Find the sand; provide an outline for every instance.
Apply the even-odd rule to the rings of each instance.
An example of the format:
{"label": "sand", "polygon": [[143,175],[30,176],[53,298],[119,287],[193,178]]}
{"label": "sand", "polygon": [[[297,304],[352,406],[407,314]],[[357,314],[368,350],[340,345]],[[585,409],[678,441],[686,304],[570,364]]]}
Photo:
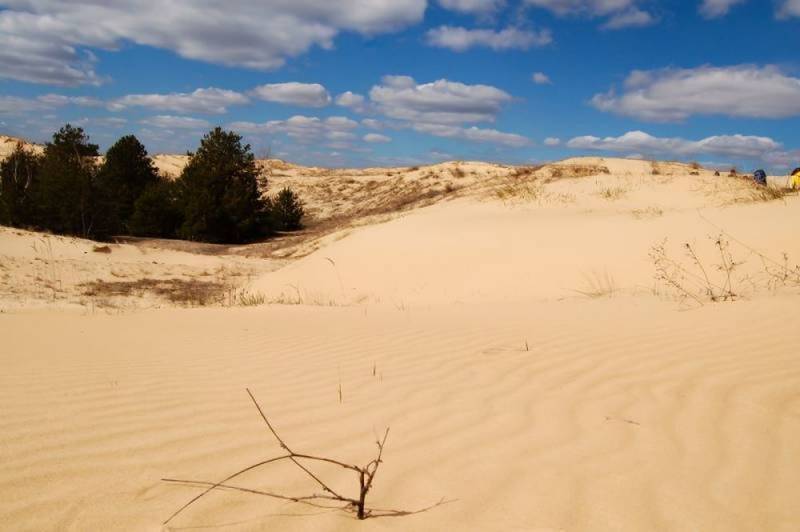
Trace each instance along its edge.
{"label": "sand", "polygon": [[[271,530],[790,531],[800,529],[800,368],[797,314],[800,286],[791,275],[800,255],[798,196],[765,201],[749,183],[662,162],[654,176],[651,162],[581,159],[521,172],[514,168],[461,162],[425,169],[330,171],[286,167],[276,179],[302,185],[321,222],[302,236],[235,250],[156,241],[113,243],[111,253],[94,252],[94,243],[15,230],[0,231],[0,364],[0,528],[11,530]],[[376,435],[391,427],[384,459],[367,502],[377,507],[416,510],[444,500],[444,504],[415,515],[358,521],[346,512],[317,509],[246,493],[214,491],[165,526],[161,523],[199,490],[160,482],[163,477],[215,481],[250,464],[282,453],[244,391],[250,387],[283,437],[297,450],[362,464],[374,457]],[[215,268],[227,268],[236,290],[263,296],[262,304],[247,306],[229,299],[200,306],[177,304],[148,292],[119,296],[101,305],[79,288],[88,280],[218,279]],[[237,486],[296,495],[318,492],[314,484],[292,467],[275,465],[237,478]],[[716,243],[720,236],[735,264],[730,285],[736,301],[713,302],[697,283],[699,271],[683,245],[691,244],[718,294],[728,283]],[[365,191],[372,181],[379,201],[371,211],[342,203],[346,221],[325,213],[325,201],[342,185]],[[659,280],[652,248],[662,245],[664,257],[693,274],[674,278],[692,297]],[[56,265],[62,288],[36,296],[36,272]],[[355,480],[325,466],[318,471],[337,488],[354,495]],[[384,202],[399,184],[422,197],[402,206]],[[36,239],[51,241],[47,257],[31,249]]]}

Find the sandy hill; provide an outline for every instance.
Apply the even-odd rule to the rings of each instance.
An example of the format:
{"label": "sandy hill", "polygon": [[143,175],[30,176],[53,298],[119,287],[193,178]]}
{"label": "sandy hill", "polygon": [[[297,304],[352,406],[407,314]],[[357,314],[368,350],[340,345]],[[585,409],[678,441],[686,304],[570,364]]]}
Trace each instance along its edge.
{"label": "sandy hill", "polygon": [[[110,245],[0,227],[0,464],[0,523],[12,530],[170,530],[177,529],[371,531],[441,530],[510,531],[790,531],[800,529],[796,508],[800,492],[800,329],[795,325],[800,291],[800,197],[772,187],[681,164],[604,158],[577,158],[542,166],[518,167],[461,161],[415,168],[332,170],[261,161],[272,186],[292,185],[308,203],[312,217],[307,231],[248,246],[216,246],[170,241],[124,239]],[[372,508],[427,511],[359,522],[337,502],[330,508],[310,507],[266,495],[302,496],[321,492],[316,482],[289,464],[260,466],[208,493],[164,526],[164,521],[208,486],[249,465],[283,454],[243,388],[250,387],[279,433],[294,450],[363,465],[374,457],[376,436],[391,427],[382,463],[367,501]],[[352,496],[359,490],[356,475],[313,463],[313,470],[335,490]],[[194,481],[167,484],[163,477]]]}

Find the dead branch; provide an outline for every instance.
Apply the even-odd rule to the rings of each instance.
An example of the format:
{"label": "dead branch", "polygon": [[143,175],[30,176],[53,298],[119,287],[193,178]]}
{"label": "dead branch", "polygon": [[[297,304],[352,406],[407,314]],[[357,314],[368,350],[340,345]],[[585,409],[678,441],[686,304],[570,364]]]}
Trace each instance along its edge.
{"label": "dead branch", "polygon": [[[451,501],[441,500],[436,504],[417,510],[402,510],[369,508],[366,504],[366,498],[371,489],[379,467],[383,460],[383,453],[389,432],[388,427],[382,438],[376,441],[378,455],[364,466],[349,464],[330,458],[295,452],[280,436],[249,389],[248,394],[269,431],[286,454],[258,462],[229,475],[221,481],[214,482],[167,478],[161,480],[165,482],[203,488],[205,489],[178,509],[163,522],[166,525],[193,504],[213,490],[229,490],[255,494],[329,510],[342,510],[354,513],[359,520],[380,517],[397,517],[421,513]],[[324,493],[299,496],[293,496],[232,485],[231,481],[244,474],[267,465],[282,461],[290,461],[321,487]],[[348,497],[337,492],[306,464],[302,461],[327,463],[354,473],[358,476],[359,488],[358,497]],[[334,502],[341,503],[335,506]]]}

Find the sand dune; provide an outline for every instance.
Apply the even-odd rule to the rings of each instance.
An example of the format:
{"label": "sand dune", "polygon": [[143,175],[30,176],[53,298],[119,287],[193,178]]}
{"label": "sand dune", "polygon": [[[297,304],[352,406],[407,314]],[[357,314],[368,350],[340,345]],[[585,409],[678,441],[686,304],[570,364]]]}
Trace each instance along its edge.
{"label": "sand dune", "polygon": [[[461,162],[416,169],[329,171],[288,166],[272,170],[276,182],[302,186],[320,225],[297,239],[233,250],[157,241],[111,244],[111,253],[95,252],[94,243],[15,230],[1,231],[0,354],[0,528],[12,530],[248,530],[713,531],[797,531],[800,476],[800,329],[795,325],[800,285],[792,276],[800,254],[797,195],[767,202],[749,182],[673,164],[632,160],[574,159],[535,169]],[[412,516],[358,521],[345,512],[319,510],[246,493],[216,490],[164,527],[161,523],[199,490],[163,483],[161,477],[215,481],[247,465],[281,453],[243,389],[250,387],[286,440],[299,450],[360,464],[373,458],[375,436],[391,426],[385,457],[368,502],[379,508],[419,509],[443,499],[448,503]],[[149,278],[211,281],[222,276],[218,268],[236,271],[235,289],[263,295],[265,304],[247,307],[224,301],[198,308],[181,308],[146,291],[101,307],[78,288],[93,279],[108,283]],[[278,465],[242,476],[236,485],[298,496],[318,489],[294,469]],[[737,301],[714,303],[696,284],[702,275],[684,245],[690,243],[716,291],[729,285],[716,240],[722,238],[734,263],[730,284]],[[665,241],[663,255],[689,273],[674,279],[698,295],[699,303],[659,279],[653,249]],[[57,272],[63,288],[52,301],[36,295],[48,268]],[[354,480],[326,467],[318,471],[339,489],[353,494]],[[325,201],[343,195],[339,218]],[[400,187],[405,200],[393,204],[391,190]]]}

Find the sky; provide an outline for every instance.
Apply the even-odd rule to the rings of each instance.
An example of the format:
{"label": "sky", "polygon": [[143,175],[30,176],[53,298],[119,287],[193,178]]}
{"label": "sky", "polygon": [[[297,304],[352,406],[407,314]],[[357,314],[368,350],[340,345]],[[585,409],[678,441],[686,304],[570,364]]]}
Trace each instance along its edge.
{"label": "sky", "polygon": [[66,122],[81,126],[104,150],[122,135],[136,134],[153,154],[194,150],[203,134],[216,125],[241,133],[258,157],[272,156],[303,164],[337,167],[428,164],[445,160],[481,160],[528,165],[582,154],[696,161],[713,166],[735,165],[746,171],[761,167],[780,174],[800,165],[800,0],[227,0],[223,2],[208,0],[0,0],[0,133],[42,142]]}

